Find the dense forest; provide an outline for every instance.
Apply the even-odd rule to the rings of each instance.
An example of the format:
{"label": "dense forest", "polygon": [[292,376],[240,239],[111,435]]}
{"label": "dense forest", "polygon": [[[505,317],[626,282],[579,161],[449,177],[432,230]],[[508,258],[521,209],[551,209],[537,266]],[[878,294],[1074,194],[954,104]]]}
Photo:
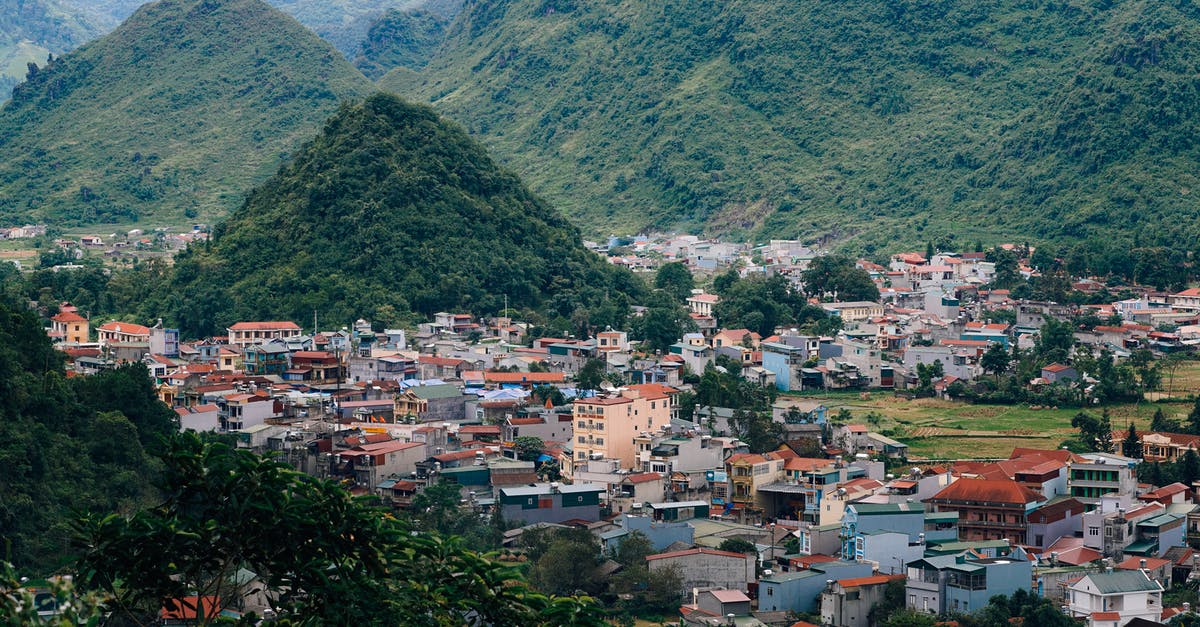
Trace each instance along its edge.
{"label": "dense forest", "polygon": [[379,78],[390,70],[397,68],[419,71],[427,64],[445,37],[451,18],[433,11],[419,10],[406,11],[392,10],[384,15],[372,25],[361,45],[361,49],[353,64],[372,80]]}
{"label": "dense forest", "polygon": [[393,96],[378,93],[359,105],[345,105],[279,174],[249,194],[247,202],[216,230],[210,245],[195,247],[178,257],[167,285],[152,304],[162,311],[176,311],[174,321],[189,338],[208,335],[239,319],[308,319],[315,310],[324,319],[352,322],[358,315],[397,323],[396,316],[412,311],[427,316],[442,310],[465,310],[479,314],[502,311],[505,301],[517,311],[541,307],[551,296],[574,307],[601,307],[606,300],[639,296],[643,286],[631,273],[617,269],[583,247],[579,232],[523,186],[515,176],[497,168],[481,147],[456,126],[440,119],[430,108],[408,104]]}
{"label": "dense forest", "polygon": [[84,378],[65,378],[61,354],[53,350],[37,316],[0,297],[0,399],[0,468],[0,535],[5,541],[2,557],[24,568],[46,571],[57,567],[73,554],[71,521],[77,511],[128,512],[149,503],[157,494],[152,484],[161,466],[151,453],[161,451],[162,439],[176,430],[174,412],[158,401],[144,367],[135,365]]}
{"label": "dense forest", "polygon": [[468,1],[426,69],[416,75],[407,67],[382,80],[382,86],[428,101],[476,134],[539,192],[590,232],[634,232],[648,228],[677,228],[803,238],[831,236],[866,250],[931,240],[952,245],[956,238],[1063,240],[1100,236],[1125,243],[1190,246],[1196,234],[1192,216],[1200,93],[1194,80],[1200,55],[1200,10],[1193,5],[1140,0],[1046,2],[1035,0],[828,3],[679,1],[606,3],[594,0],[486,2]]}
{"label": "dense forest", "polygon": [[338,51],[289,17],[259,0],[165,0],[144,6],[114,32],[29,72],[29,80],[15,89],[12,100],[0,110],[0,220],[5,224],[39,220],[59,225],[147,220],[178,224],[191,220],[215,222],[239,204],[249,188],[267,178],[296,146],[313,133],[343,99],[363,96],[370,91],[370,84]]}

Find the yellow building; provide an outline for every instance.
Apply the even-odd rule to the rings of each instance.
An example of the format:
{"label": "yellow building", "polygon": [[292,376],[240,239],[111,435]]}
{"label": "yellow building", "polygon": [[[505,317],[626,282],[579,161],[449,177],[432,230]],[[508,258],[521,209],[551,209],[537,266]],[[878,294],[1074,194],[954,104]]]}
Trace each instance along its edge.
{"label": "yellow building", "polygon": [[70,344],[77,344],[88,343],[90,336],[90,322],[84,317],[69,311],[64,311],[51,318],[51,325],[50,336],[55,340]]}
{"label": "yellow building", "polygon": [[614,396],[580,399],[574,402],[574,467],[584,466],[590,459],[619,459],[622,468],[629,469],[636,467],[636,446],[634,440],[639,434],[657,431],[670,424],[677,390],[661,384],[643,384],[623,388]]}

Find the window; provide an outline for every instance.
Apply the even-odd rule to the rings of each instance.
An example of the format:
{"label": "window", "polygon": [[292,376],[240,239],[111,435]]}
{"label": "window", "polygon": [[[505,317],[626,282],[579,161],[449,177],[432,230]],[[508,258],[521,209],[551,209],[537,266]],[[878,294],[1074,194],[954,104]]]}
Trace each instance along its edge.
{"label": "window", "polygon": [[914,609],[916,608],[916,595],[914,594],[910,594],[909,599],[909,606]]}
{"label": "window", "polygon": [[767,590],[767,596],[773,596],[773,587],[768,587]]}
{"label": "window", "polygon": [[581,436],[579,437],[578,438],[578,443],[581,444],[586,444],[586,438],[582,436]]}
{"label": "window", "polygon": [[1089,527],[1088,530],[1088,535],[1091,536],[1098,536],[1099,534],[1099,528],[1097,527]]}

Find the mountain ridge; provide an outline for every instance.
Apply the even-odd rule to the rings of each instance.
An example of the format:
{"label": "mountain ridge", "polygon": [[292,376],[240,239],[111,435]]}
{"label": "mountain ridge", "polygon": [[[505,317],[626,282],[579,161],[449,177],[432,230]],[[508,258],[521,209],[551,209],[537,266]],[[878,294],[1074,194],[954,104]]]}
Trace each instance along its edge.
{"label": "mountain ridge", "polygon": [[[888,245],[900,237],[909,243],[1024,237],[1046,240],[1099,236],[1181,243],[1194,235],[1191,225],[1176,237],[1160,233],[1192,212],[1192,203],[1179,191],[1195,189],[1190,166],[1200,155],[1172,126],[1200,119],[1189,74],[1200,45],[1195,8],[1134,0],[1052,3],[1017,0],[832,3],[629,1],[613,4],[587,0],[483,2],[467,2],[432,61],[418,74],[400,70],[378,81],[382,87],[425,101],[466,126],[541,193],[594,235],[668,228],[759,237],[831,238],[865,250]],[[1126,122],[1133,112],[1141,125]]]}
{"label": "mountain ridge", "polygon": [[134,221],[151,217],[177,223],[187,220],[217,220],[237,204],[246,188],[268,177],[285,155],[337,108],[340,99],[361,97],[372,91],[370,84],[331,47],[288,16],[257,0],[163,0],[143,6],[115,31],[47,64],[14,90],[13,98],[0,111],[0,215],[10,220],[52,220],[60,224]]}
{"label": "mountain ridge", "polygon": [[553,297],[571,306],[603,308],[606,303],[642,292],[639,280],[584,248],[578,231],[509,173],[499,169],[482,148],[454,124],[441,120],[430,108],[407,103],[392,95],[379,93],[355,105],[346,104],[275,175],[248,195],[246,202],[215,230],[211,244],[191,249],[178,257],[165,300],[175,305],[177,323],[187,336],[202,337],[220,332],[224,325],[240,319],[306,319],[316,310],[322,318],[349,321],[361,316],[386,324],[399,324],[411,311],[427,316],[448,309],[497,314],[506,305],[519,311],[540,309]]}

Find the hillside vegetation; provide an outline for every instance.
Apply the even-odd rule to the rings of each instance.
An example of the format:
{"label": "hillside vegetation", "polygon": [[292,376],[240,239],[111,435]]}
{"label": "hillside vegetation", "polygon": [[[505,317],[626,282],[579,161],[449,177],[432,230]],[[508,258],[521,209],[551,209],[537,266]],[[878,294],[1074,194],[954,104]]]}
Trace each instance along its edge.
{"label": "hillside vegetation", "polygon": [[1127,0],[866,0],[862,2],[727,1],[469,0],[425,70],[399,69],[380,81],[383,87],[426,100],[481,138],[538,191],[594,234],[668,228],[811,238],[830,236],[865,249],[926,241],[1027,238],[1037,241],[1096,236],[1129,242],[1190,243],[1195,236],[1194,197],[1199,86],[1194,79],[1200,54],[1199,10],[1193,4]]}
{"label": "hillside vegetation", "polygon": [[0,222],[43,220],[61,225],[153,219],[178,223],[188,219],[213,220],[240,204],[245,191],[268,177],[303,138],[308,138],[345,98],[361,97],[370,91],[370,84],[331,46],[286,15],[258,0],[164,0],[142,7],[116,31],[44,66],[14,91],[13,99],[0,110]]}
{"label": "hillside vegetation", "polygon": [[445,37],[446,30],[451,21],[449,17],[431,11],[417,10],[407,11],[393,10],[388,12],[372,25],[353,64],[370,78],[378,78],[395,68],[403,68],[420,71],[427,64]]}
{"label": "hillside vegetation", "polygon": [[161,447],[161,438],[175,431],[176,414],[156,399],[152,380],[141,364],[104,372],[92,377],[66,378],[62,370],[62,355],[53,350],[38,318],[26,308],[0,296],[0,399],[0,467],[0,538],[4,539],[2,559],[41,573],[53,571],[75,552],[71,545],[73,513],[89,509],[106,512],[127,512],[147,504],[157,495],[151,484],[160,466],[149,454]]}
{"label": "hillside vegetation", "polygon": [[428,316],[443,309],[498,313],[506,302],[517,310],[538,307],[551,295],[585,308],[641,292],[641,282],[628,272],[616,269],[583,247],[578,231],[528,191],[514,175],[498,169],[481,147],[456,126],[441,120],[430,108],[408,104],[391,95],[375,94],[359,105],[345,105],[280,173],[252,192],[243,206],[218,228],[210,247],[195,247],[177,259],[174,276],[163,289],[161,311],[172,310],[185,337],[200,337],[215,333],[233,321],[249,319],[309,319],[316,310],[322,319],[350,322],[359,315],[392,324],[409,311]]}

